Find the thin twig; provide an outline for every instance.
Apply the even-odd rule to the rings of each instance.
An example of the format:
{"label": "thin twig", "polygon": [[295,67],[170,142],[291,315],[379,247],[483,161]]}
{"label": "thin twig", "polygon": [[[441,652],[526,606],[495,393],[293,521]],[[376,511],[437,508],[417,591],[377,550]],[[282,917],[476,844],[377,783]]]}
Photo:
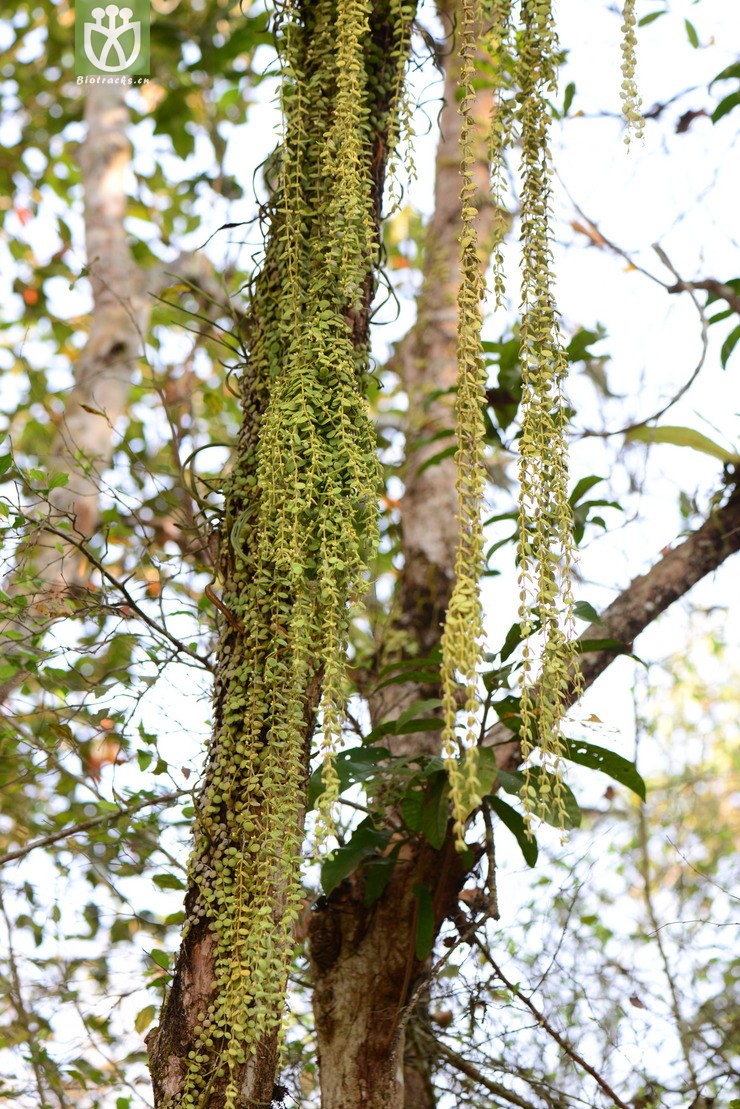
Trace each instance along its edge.
{"label": "thin twig", "polygon": [[472,939],[481,952],[496,976],[504,985],[531,1013],[537,1022],[561,1048],[571,1060],[588,1073],[605,1093],[619,1109],[630,1109],[629,1105],[620,1098],[599,1072],[595,1070],[549,1022],[545,1016],[534,1004],[517,986],[510,982],[493,958],[487,946],[481,941],[477,935],[473,934]]}
{"label": "thin twig", "polygon": [[[34,1076],[41,1107],[48,1104],[46,1093],[46,1078],[39,1058],[38,1037],[31,1031],[31,1016],[26,1009],[13,941],[12,923],[4,902],[0,886],[0,911],[6,927],[8,940],[8,962],[12,989],[10,999],[15,1009],[19,1022],[23,1029],[29,1053],[29,1060]],[[62,1109],[64,1105],[61,1095],[57,1092],[57,1098]]]}
{"label": "thin twig", "polygon": [[[663,248],[657,243],[653,244],[653,249],[661,261],[670,271],[676,279],[676,284],[670,285],[635,261],[631,255],[612,240],[608,238],[592,219],[583,211],[563,184],[561,179],[561,184],[578,215],[591,227],[598,237],[599,243],[627,262],[630,267],[660,286],[669,293],[684,291],[688,292],[701,321],[701,349],[698,361],[685,383],[659,411],[618,429],[607,431],[586,430],[581,433],[581,437],[607,438],[616,435],[626,434],[660,419],[682,398],[695,382],[705,362],[708,349],[708,324],[704,308],[699,302],[694,290],[698,288],[708,288],[710,283],[686,282],[681,278]],[[725,292],[716,294],[727,300],[726,292],[734,294],[733,290],[725,286]]]}
{"label": "thin twig", "polygon": [[160,795],[154,798],[143,800],[119,809],[115,812],[101,814],[88,820],[32,841],[23,848],[12,851],[0,856],[0,866],[23,858],[36,849],[48,846],[68,837],[76,835],[109,821],[116,821],[124,816],[131,815],[148,807],[172,802],[185,795],[191,794],[191,790],[180,790],[175,792]]}
{"label": "thin twig", "polygon": [[699,280],[689,281],[679,279],[675,285],[668,287],[668,293],[673,294],[696,290],[707,291],[718,299],[724,300],[733,312],[740,314],[740,295],[731,286],[711,278]]}
{"label": "thin twig", "polygon": [[481,809],[485,830],[485,847],[488,866],[487,880],[488,888],[488,915],[496,921],[500,920],[497,891],[494,828],[489,804],[484,801]]}
{"label": "thin twig", "polygon": [[534,1109],[531,1103],[485,1075],[479,1068],[449,1047],[424,1029],[419,1029],[424,1039],[428,1041],[433,1051],[441,1056],[456,1069],[485,1089],[496,1096],[505,1100],[521,1109]]}
{"label": "thin twig", "polygon": [[668,985],[671,1001],[671,1006],[681,1049],[689,1074],[693,1091],[699,1091],[699,1080],[693,1064],[689,1047],[690,1041],[690,1032],[682,1012],[676,986],[662,937],[653,900],[648,841],[648,834],[644,802],[639,805],[638,822],[638,838],[640,854],[639,868],[643,882],[643,897],[661,962],[665,979]]}
{"label": "thin twig", "polygon": [[164,627],[147,615],[134,599],[125,585],[108,570],[100,560],[95,557],[84,542],[75,539],[67,532],[57,528],[47,522],[39,523],[42,530],[55,535],[65,542],[70,544],[79,550],[84,556],[100,573],[102,577],[122,595],[126,603],[143,622],[154,631],[163,636],[179,650],[193,658],[206,669],[213,673],[214,668],[212,663],[206,658],[200,655],[174,636]]}

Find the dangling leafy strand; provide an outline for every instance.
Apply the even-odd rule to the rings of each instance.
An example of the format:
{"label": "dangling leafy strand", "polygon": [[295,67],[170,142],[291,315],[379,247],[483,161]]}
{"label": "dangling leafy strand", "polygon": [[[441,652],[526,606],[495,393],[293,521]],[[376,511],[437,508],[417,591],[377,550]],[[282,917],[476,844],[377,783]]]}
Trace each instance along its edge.
{"label": "dangling leafy strand", "polygon": [[622,61],[621,70],[623,79],[620,93],[623,115],[627,125],[624,142],[629,145],[633,138],[640,139],[644,136],[644,118],[642,114],[641,101],[636,81],[636,25],[635,0],[624,0],[622,16],[622,32],[621,47]]}
{"label": "dangling leafy strand", "polygon": [[394,0],[400,24],[391,57],[382,55],[369,30],[370,0],[319,0],[311,5],[287,0],[278,9],[277,30],[283,68],[284,137],[279,185],[272,199],[268,245],[262,268],[252,284],[246,328],[249,356],[242,389],[244,416],[232,471],[226,483],[221,561],[224,605],[234,616],[221,634],[214,742],[198,807],[195,848],[190,865],[192,896],[186,930],[207,920],[213,940],[214,985],[211,1004],[200,1014],[179,1107],[207,1104],[209,1084],[218,1077],[225,1086],[225,1109],[237,1106],[237,1073],[265,1035],[279,1031],[301,891],[299,874],[305,792],[305,737],[315,705],[313,689],[323,686],[320,708],[325,789],[318,820],[326,832],[338,784],[331,757],[340,737],[344,717],[346,648],[351,606],[363,592],[366,556],[375,544],[379,469],[363,387],[368,361],[367,337],[355,324],[372,299],[376,253],[373,163],[377,133],[397,133],[397,93],[403,80],[411,10]]}
{"label": "dangling leafy strand", "polygon": [[[522,26],[517,66],[519,92],[518,117],[522,148],[521,230],[522,250],[521,363],[523,388],[519,470],[520,496],[518,556],[520,569],[520,618],[524,643],[520,738],[525,759],[537,745],[544,763],[554,771],[551,777],[540,775],[537,790],[526,767],[523,797],[528,825],[533,813],[557,812],[566,820],[560,773],[561,731],[568,690],[578,666],[574,642],[571,579],[574,555],[571,510],[568,500],[567,415],[563,392],[567,363],[561,340],[553,286],[551,232],[551,184],[548,94],[555,90],[558,47],[550,0],[521,0]],[[540,627],[541,653],[536,673],[532,642],[535,615]],[[551,781],[554,796],[548,796]]]}
{"label": "dangling leafy strand", "polygon": [[[482,515],[485,477],[483,408],[485,379],[481,342],[481,310],[484,288],[475,222],[475,195],[472,106],[475,98],[474,82],[482,13],[479,0],[463,0],[460,33],[460,55],[461,173],[462,177],[460,255],[461,273],[458,300],[458,365],[456,407],[456,456],[459,527],[454,586],[446,616],[442,640],[442,661],[441,674],[443,713],[442,748],[448,770],[457,848],[463,850],[464,819],[468,811],[480,804],[477,770],[476,723],[478,670],[482,657],[483,622],[479,583],[484,565]],[[461,675],[465,690],[465,729],[461,740],[457,733],[457,676]]]}

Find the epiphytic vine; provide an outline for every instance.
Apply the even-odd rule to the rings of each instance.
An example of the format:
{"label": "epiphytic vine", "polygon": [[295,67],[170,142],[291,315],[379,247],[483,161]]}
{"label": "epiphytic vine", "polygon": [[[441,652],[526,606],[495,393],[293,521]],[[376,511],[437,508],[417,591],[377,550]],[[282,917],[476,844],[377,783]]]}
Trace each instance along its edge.
{"label": "epiphytic vine", "polygon": [[413,5],[390,0],[385,20],[395,38],[390,45],[373,38],[370,0],[285,0],[278,10],[276,32],[282,60],[284,133],[277,182],[270,200],[268,245],[263,265],[252,284],[245,336],[249,354],[241,390],[244,414],[233,469],[226,482],[221,564],[223,603],[234,618],[223,627],[215,699],[215,737],[198,808],[187,930],[206,920],[213,939],[214,984],[211,1003],[200,1013],[179,1106],[205,1105],[215,1079],[224,1087],[225,1109],[233,1109],[238,1099],[238,1072],[265,1034],[279,1030],[301,892],[299,878],[306,771],[306,734],[311,732],[319,686],[324,786],[318,823],[326,832],[338,783],[331,759],[342,729],[346,693],[345,658],[351,608],[364,590],[365,562],[375,543],[379,468],[363,387],[368,368],[367,320],[376,266],[378,201],[387,136],[398,136],[398,95],[403,87]]}
{"label": "epiphytic vine", "polygon": [[[476,216],[471,107],[475,99],[474,77],[481,24],[481,6],[474,0],[463,0],[459,51],[460,55],[461,173],[461,276],[458,298],[458,368],[456,406],[456,457],[459,526],[455,581],[446,616],[442,640],[443,752],[447,763],[457,846],[462,849],[465,814],[480,803],[477,779],[476,720],[478,670],[482,652],[483,618],[479,584],[484,565],[482,515],[485,480],[483,404],[485,380],[481,343],[481,312],[484,284],[474,221]],[[457,713],[457,675],[461,675],[465,690],[465,731],[461,743],[464,758],[458,758]]]}
{"label": "epiphytic vine", "polygon": [[[561,730],[570,684],[577,671],[571,581],[574,552],[571,509],[568,500],[567,416],[563,390],[568,365],[561,341],[553,287],[551,227],[551,184],[548,95],[556,87],[557,39],[549,0],[523,0],[521,37],[517,65],[519,93],[518,115],[522,147],[521,232],[522,248],[522,312],[520,360],[523,384],[521,437],[519,443],[520,510],[518,554],[520,569],[520,618],[524,640],[520,738],[525,758],[537,744],[544,764],[553,770],[552,776],[540,775],[537,790],[526,768],[523,798],[528,822],[533,811],[543,815],[550,807],[565,821],[560,772]],[[532,648],[533,612],[539,621],[541,650],[536,673]]]}

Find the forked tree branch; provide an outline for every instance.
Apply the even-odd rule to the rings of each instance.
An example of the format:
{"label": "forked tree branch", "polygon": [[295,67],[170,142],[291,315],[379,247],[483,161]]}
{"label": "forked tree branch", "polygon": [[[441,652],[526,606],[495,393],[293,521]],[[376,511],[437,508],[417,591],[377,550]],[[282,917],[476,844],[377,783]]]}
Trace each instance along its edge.
{"label": "forked tree branch", "polygon": [[[734,485],[725,504],[714,510],[698,530],[689,534],[678,546],[668,549],[647,573],[636,578],[604,611],[599,623],[592,623],[580,637],[580,641],[611,640],[618,642],[622,648],[587,651],[582,655],[581,670],[583,691],[591,686],[616,657],[626,650],[630,651],[637,636],[674,602],[687,594],[696,583],[722,565],[728,557],[740,550],[740,485]],[[483,745],[497,747],[497,763],[502,768],[515,768],[521,760],[520,744],[506,724],[499,722],[486,735]],[[577,694],[576,686],[571,686],[568,697],[569,703],[573,705]]]}

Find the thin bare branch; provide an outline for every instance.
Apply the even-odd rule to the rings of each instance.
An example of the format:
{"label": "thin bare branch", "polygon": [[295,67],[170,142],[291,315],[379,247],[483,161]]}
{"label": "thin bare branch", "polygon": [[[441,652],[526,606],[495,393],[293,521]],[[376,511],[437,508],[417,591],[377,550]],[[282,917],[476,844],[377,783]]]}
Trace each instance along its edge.
{"label": "thin bare branch", "polygon": [[82,833],[102,824],[118,820],[125,816],[130,816],[148,807],[170,803],[192,792],[189,790],[181,790],[161,795],[154,798],[149,798],[121,808],[115,812],[104,813],[80,823],[63,829],[32,841],[25,846],[0,856],[0,866],[22,859],[38,848],[46,847],[65,839]]}
{"label": "thin bare branch", "polygon": [[510,992],[514,996],[528,1009],[538,1023],[568,1056],[573,1062],[591,1076],[597,1084],[618,1109],[630,1109],[629,1104],[621,1099],[599,1072],[594,1069],[550,1023],[544,1015],[524,993],[508,979],[493,958],[486,944],[474,933],[471,940],[479,949],[497,977]]}

